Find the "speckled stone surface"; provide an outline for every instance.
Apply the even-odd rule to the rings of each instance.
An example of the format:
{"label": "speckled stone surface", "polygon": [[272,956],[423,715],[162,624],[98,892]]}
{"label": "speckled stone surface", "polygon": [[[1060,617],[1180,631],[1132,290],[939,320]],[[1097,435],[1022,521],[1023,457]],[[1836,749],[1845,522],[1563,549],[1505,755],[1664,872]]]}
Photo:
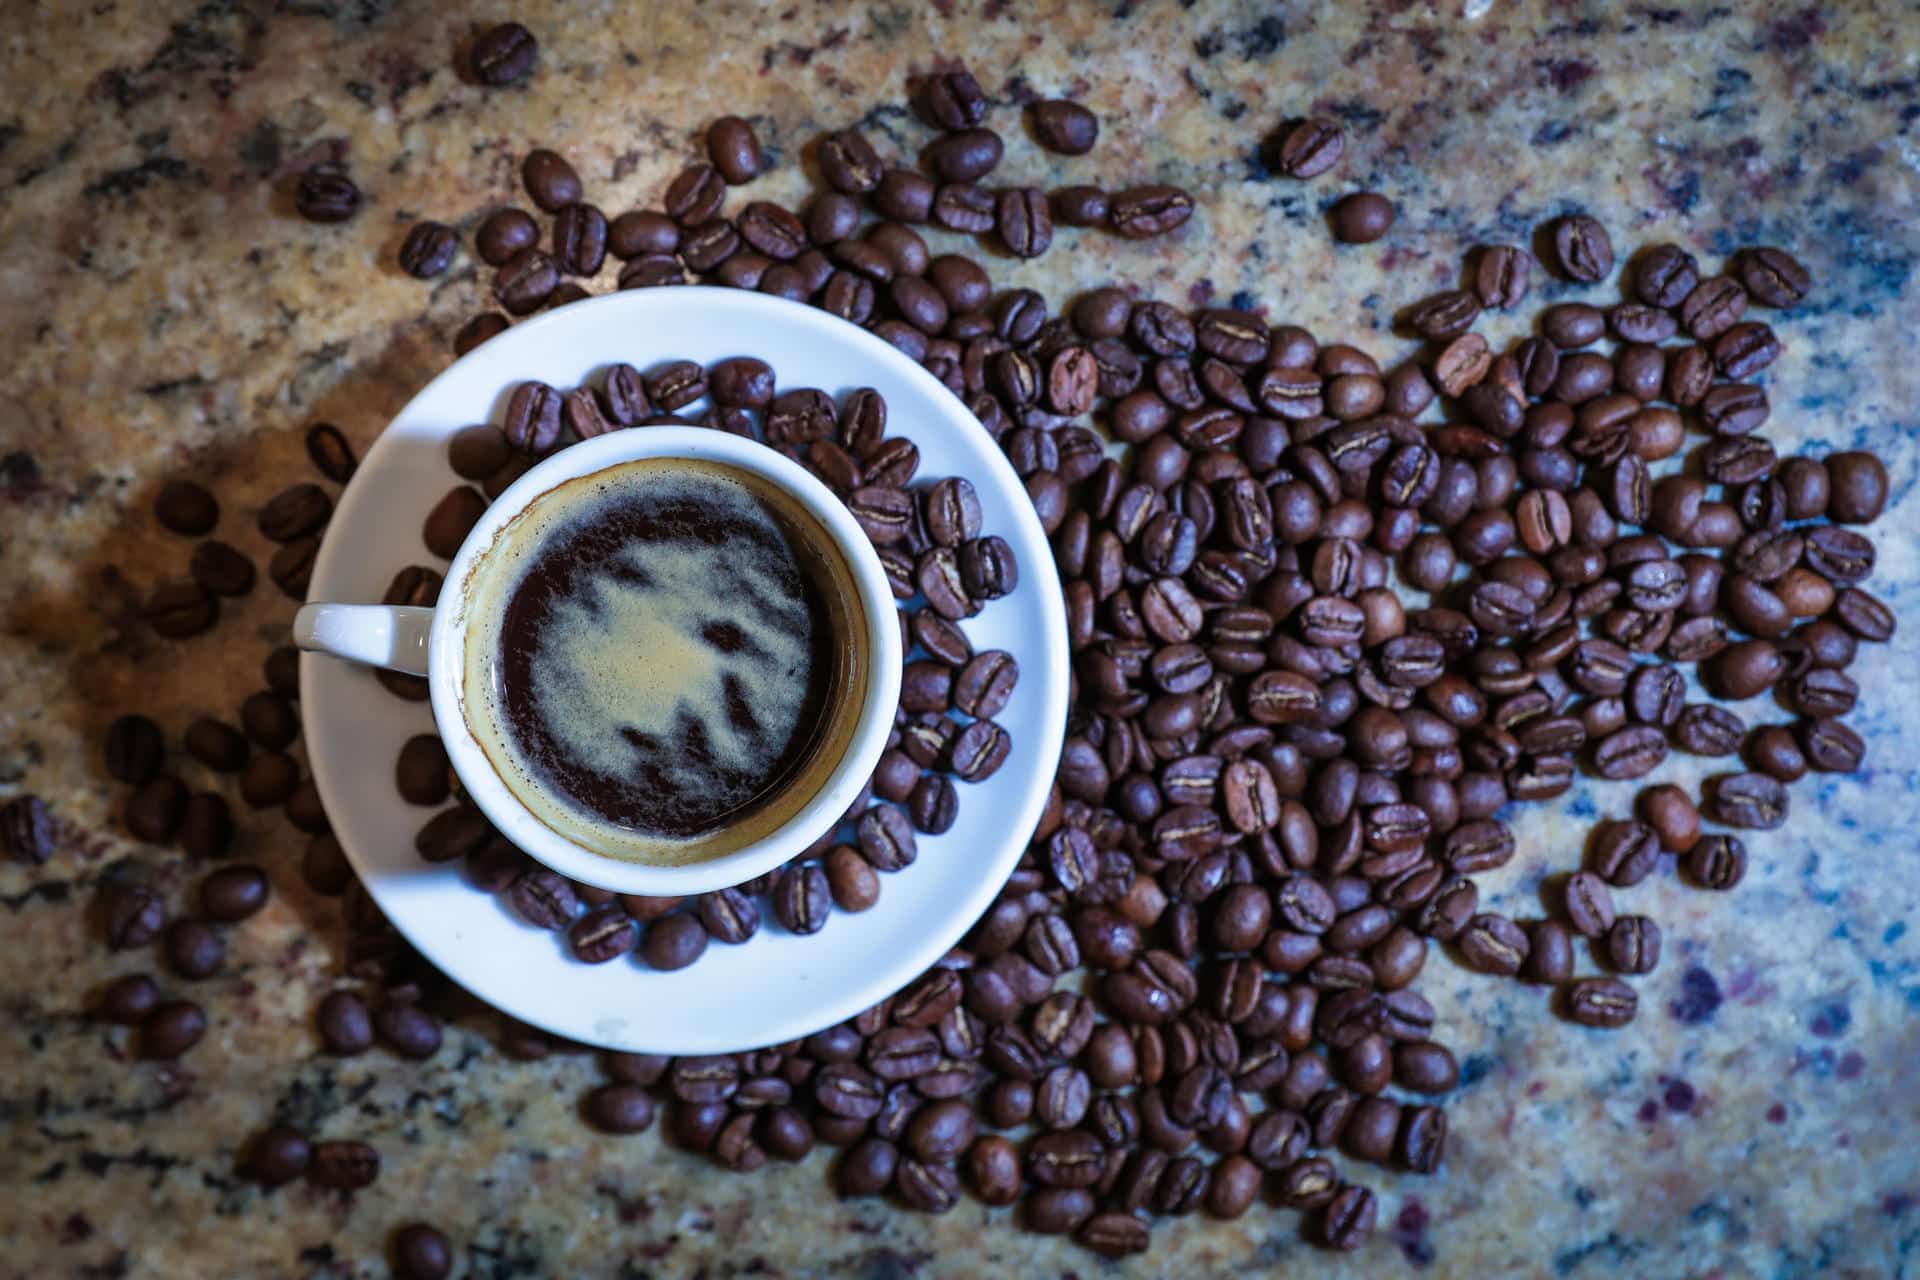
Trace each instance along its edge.
{"label": "speckled stone surface", "polygon": [[[1048,3],[774,7],[521,3],[543,51],[530,85],[488,93],[452,70],[468,25],[388,1],[32,4],[8,5],[0,85],[0,795],[37,791],[60,815],[61,850],[46,867],[0,866],[0,1277],[382,1275],[388,1233],[414,1217],[442,1225],[470,1276],[1150,1276],[1459,1274],[1670,1277],[1902,1276],[1920,1261],[1920,861],[1911,809],[1920,780],[1920,495],[1920,283],[1920,21],[1898,0],[1826,6],[1447,3],[1260,6]],[[609,211],[653,202],[715,114],[749,115],[775,163],[753,195],[796,196],[800,150],[818,131],[862,119],[884,151],[904,155],[927,137],[900,104],[906,78],[939,56],[965,56],[995,100],[1008,180],[1182,182],[1202,208],[1179,235],[1140,246],[1063,230],[1044,260],[995,269],[1055,296],[1120,277],[1176,300],[1237,297],[1394,359],[1393,310],[1454,278],[1460,253],[1581,205],[1606,220],[1618,245],[1673,238],[1710,261],[1747,242],[1786,245],[1815,271],[1814,296],[1778,324],[1789,351],[1769,375],[1781,451],[1873,446],[1894,477],[1874,587],[1904,618],[1894,645],[1862,651],[1867,770],[1796,787],[1791,825],[1753,840],[1754,869],[1731,896],[1690,891],[1667,873],[1621,896],[1667,928],[1666,956],[1630,1029],[1610,1035],[1554,1021],[1539,991],[1471,976],[1437,953],[1421,983],[1465,1064],[1445,1170],[1428,1179],[1353,1169],[1382,1195],[1382,1231],[1353,1258],[1311,1250],[1294,1213],[1262,1206],[1237,1223],[1162,1223],[1149,1256],[1115,1268],[971,1203],[935,1220],[829,1197],[824,1158],[734,1178],[657,1140],[593,1137],[574,1114],[597,1070],[584,1055],[510,1062],[485,1011],[463,1016],[431,1063],[320,1057],[309,1012],[339,968],[339,908],[301,886],[298,836],[271,814],[243,818],[239,849],[274,869],[274,903],[229,936],[227,966],[195,990],[214,1015],[209,1037],[177,1066],[146,1064],[84,1011],[102,983],[155,957],[105,952],[85,909],[97,879],[128,858],[180,893],[193,870],[127,837],[97,752],[108,719],[138,707],[177,735],[196,711],[234,712],[291,611],[266,582],[209,636],[174,644],[131,625],[135,602],[153,582],[182,575],[192,544],[158,531],[148,511],[160,480],[185,471],[213,476],[225,504],[220,533],[265,561],[252,518],[263,498],[306,471],[298,430],[314,419],[337,421],[360,446],[447,360],[449,337],[485,294],[472,260],[426,286],[391,265],[408,223],[432,215],[470,232],[488,206],[515,198],[517,157],[532,144],[563,147]],[[274,1118],[381,1148],[377,1187],[349,1198],[294,1186],[266,1195],[235,1175],[236,1144]],[[1626,787],[1587,786],[1518,820],[1522,855],[1487,882],[1496,910],[1537,914],[1543,874],[1572,867],[1589,818],[1624,809]],[[1256,146],[1281,120],[1311,110],[1340,116],[1350,130],[1343,168],[1305,187],[1266,174]],[[1077,94],[1105,121],[1094,156],[1063,161],[1024,142],[1015,100]],[[352,224],[316,228],[290,216],[289,177],[318,156],[345,159],[369,195]],[[1320,223],[1327,202],[1364,184],[1400,201],[1399,226],[1378,246],[1337,250]]]}

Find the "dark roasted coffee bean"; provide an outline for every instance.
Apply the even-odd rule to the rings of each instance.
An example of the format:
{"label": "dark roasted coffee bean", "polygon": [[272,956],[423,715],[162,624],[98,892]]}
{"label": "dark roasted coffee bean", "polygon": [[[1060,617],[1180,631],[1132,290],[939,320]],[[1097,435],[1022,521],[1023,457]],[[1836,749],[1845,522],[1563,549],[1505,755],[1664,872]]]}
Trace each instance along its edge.
{"label": "dark roasted coffee bean", "polygon": [[371,1013],[361,996],[349,991],[334,991],[323,999],[317,1012],[316,1025],[324,1046],[331,1053],[346,1056],[364,1052],[372,1046],[374,1033]]}
{"label": "dark roasted coffee bean", "polygon": [[150,1059],[168,1061],[178,1058],[199,1042],[207,1029],[207,1020],[201,1005],[184,999],[160,1002],[140,1022],[140,1053]]}
{"label": "dark roasted coffee bean", "polygon": [[[218,619],[219,609],[218,599],[197,581],[162,585],[154,590],[144,606],[143,616],[155,633],[170,639],[185,639],[202,633],[211,628]],[[302,580],[301,585],[303,595],[305,584]]]}
{"label": "dark roasted coffee bean", "polygon": [[1378,1215],[1378,1204],[1372,1192],[1362,1187],[1347,1184],[1335,1191],[1322,1210],[1318,1225],[1319,1240],[1329,1247],[1342,1252],[1349,1252],[1359,1249],[1371,1235]]}
{"label": "dark roasted coffee bean", "polygon": [[361,191],[343,169],[336,165],[319,165],[302,173],[297,181],[294,196],[296,211],[309,222],[327,224],[343,222],[353,217],[361,203]]}
{"label": "dark roasted coffee bean", "polygon": [[580,901],[570,882],[559,874],[543,868],[528,871],[515,882],[509,894],[514,907],[525,919],[539,927],[554,930],[566,928],[580,908]]}
{"label": "dark roasted coffee bean", "polygon": [[122,1025],[138,1025],[159,1002],[159,991],[153,980],[144,974],[129,974],[116,979],[107,986],[95,1010],[98,1016],[107,1021]]}
{"label": "dark roasted coffee bean", "polygon": [[1788,814],[1788,797],[1785,787],[1776,779],[1761,773],[1742,773],[1720,777],[1709,793],[1706,816],[1725,825],[1745,829],[1773,830],[1783,825]]}
{"label": "dark roasted coffee bean", "polygon": [[923,155],[936,180],[945,183],[971,183],[989,173],[999,164],[1003,151],[1003,144],[998,134],[989,129],[971,128],[945,134],[930,144]]}
{"label": "dark roasted coffee bean", "polygon": [[1396,214],[1395,206],[1384,196],[1372,190],[1349,195],[1336,202],[1328,212],[1329,223],[1335,239],[1344,243],[1357,244],[1371,243],[1380,239],[1392,228]]}
{"label": "dark roasted coffee bean", "polygon": [[789,867],[782,870],[775,884],[773,898],[775,916],[783,927],[796,934],[807,934],[817,932],[824,927],[831,904],[831,893],[824,870],[816,866]]}
{"label": "dark roasted coffee bean", "polygon": [[937,129],[958,130],[974,127],[984,119],[988,104],[976,80],[964,66],[957,66],[952,69],[931,74],[921,81],[914,96],[914,107],[926,122]]}
{"label": "dark roasted coffee bean", "polygon": [[248,863],[220,868],[201,881],[199,898],[201,910],[209,919],[224,923],[234,922],[252,915],[264,906],[270,893],[270,888],[265,872],[259,867]]}
{"label": "dark roasted coffee bean", "polygon": [[523,160],[521,174],[524,187],[539,207],[550,214],[558,213],[561,209],[580,200],[582,193],[582,184],[576,171],[566,159],[551,149],[540,148],[530,151]]}
{"label": "dark roasted coffee bean", "polygon": [[431,553],[445,559],[454,559],[470,531],[485,512],[487,501],[477,490],[467,486],[459,486],[448,491],[429,513],[422,527],[422,540]]}
{"label": "dark roasted coffee bean", "polygon": [[458,250],[458,236],[449,226],[432,220],[424,220],[414,224],[403,242],[398,254],[399,265],[408,274],[421,279],[430,279],[443,273],[451,264]]}
{"label": "dark roasted coffee bean", "polygon": [[1573,1020],[1590,1027],[1617,1028],[1632,1021],[1637,1011],[1637,997],[1631,986],[1616,978],[1591,978],[1573,982],[1567,991],[1567,1010]]}
{"label": "dark roasted coffee bean", "polygon": [[[110,724],[105,738],[104,753],[107,772],[116,781],[133,784],[145,784],[158,774],[164,753],[164,742],[158,726],[149,718],[136,714],[121,715]],[[189,750],[193,751],[193,734],[190,728],[187,738]],[[244,755],[244,741],[240,747]]]}
{"label": "dark roasted coffee bean", "polygon": [[1611,966],[1623,973],[1642,974],[1653,972],[1660,958],[1661,936],[1657,923],[1647,917],[1631,915],[1617,918],[1607,932],[1604,943],[1605,957]]}
{"label": "dark roasted coffee bean", "polygon": [[501,267],[523,251],[536,246],[539,238],[538,225],[532,216],[520,208],[506,207],[497,210],[484,220],[475,235],[475,250],[482,260],[490,266]]}
{"label": "dark roasted coffee bean", "polygon": [[1611,273],[1614,261],[1612,245],[1606,229],[1596,220],[1581,213],[1560,218],[1552,226],[1552,240],[1558,265],[1563,273],[1570,278],[1585,283],[1595,283]]}
{"label": "dark roasted coffee bean", "polygon": [[217,971],[224,957],[224,945],[219,936],[208,925],[196,920],[180,919],[168,926],[163,943],[170,968],[177,976],[191,981],[205,978]]}
{"label": "dark roasted coffee bean", "polygon": [[1482,971],[1503,976],[1515,976],[1527,959],[1530,947],[1527,935],[1511,921],[1502,916],[1482,914],[1469,921],[1458,937],[1462,955],[1471,966]]}
{"label": "dark roasted coffee bean", "polygon": [[252,1179],[269,1188],[284,1185],[305,1172],[311,1160],[311,1146],[303,1135],[287,1126],[274,1126],[257,1135],[248,1146],[245,1170]]}
{"label": "dark roasted coffee bean", "polygon": [[538,58],[538,42],[525,27],[514,21],[489,26],[475,41],[470,52],[470,63],[474,74],[481,82],[494,87],[501,87],[521,81],[531,72]]}
{"label": "dark roasted coffee bean", "polygon": [[260,532],[270,540],[284,543],[318,532],[326,523],[332,512],[332,499],[317,485],[302,483],[287,488],[268,501],[258,514],[257,522]]}
{"label": "dark roasted coffee bean", "polygon": [[858,195],[870,192],[878,186],[884,167],[870,144],[857,130],[850,129],[826,135],[818,143],[817,156],[823,175],[835,191],[850,195]]}
{"label": "dark roasted coffee bean", "polygon": [[1673,742],[1682,749],[1693,754],[1707,756],[1724,756],[1734,754],[1746,734],[1746,726],[1738,716],[1714,704],[1703,703],[1687,705],[1673,726]]}
{"label": "dark roasted coffee bean", "polygon": [[1143,239],[1167,233],[1184,224],[1192,215],[1194,204],[1191,194],[1178,187],[1156,185],[1135,187],[1114,194],[1109,201],[1109,226],[1118,234],[1127,239]]}
{"label": "dark roasted coffee bean", "polygon": [[619,905],[607,905],[593,909],[573,922],[568,931],[569,944],[575,957],[585,963],[600,964],[630,953],[637,946],[638,936],[634,923]]}
{"label": "dark roasted coffee bean", "polygon": [[1590,871],[1575,872],[1565,883],[1564,900],[1566,916],[1575,931],[1588,938],[1598,938],[1611,928],[1615,917],[1612,895],[1604,879]]}
{"label": "dark roasted coffee bean", "polygon": [[1726,890],[1735,887],[1744,877],[1747,864],[1747,855],[1744,843],[1734,836],[1710,835],[1700,838],[1685,855],[1684,865],[1689,877],[1696,883],[1709,889]]}
{"label": "dark roasted coffee bean", "polygon": [[1098,137],[1098,118],[1088,109],[1076,102],[1062,99],[1036,102],[1031,108],[1031,118],[1036,139],[1048,150],[1068,155],[1083,155],[1093,149]]}
{"label": "dark roasted coffee bean", "polygon": [[1650,306],[1668,309],[1678,307],[1699,281],[1697,263],[1692,255],[1672,244],[1658,244],[1638,254],[1633,265],[1633,293],[1640,301]]}
{"label": "dark roasted coffee bean", "polygon": [[577,200],[556,211],[552,234],[553,257],[561,269],[573,275],[592,276],[600,270],[606,255],[608,224],[603,212],[594,205]]}
{"label": "dark roasted coffee bean", "polygon": [[256,573],[253,562],[231,545],[224,542],[209,540],[196,547],[190,562],[189,571],[197,586],[217,596],[237,597],[247,595],[254,585]]}
{"label": "dark roasted coffee bean", "polygon": [[546,304],[559,284],[559,272],[552,258],[536,247],[531,247],[517,253],[497,268],[493,283],[493,293],[500,305],[513,316],[524,316]]}
{"label": "dark roasted coffee bean", "polygon": [[219,506],[213,494],[193,481],[172,480],[165,483],[156,495],[153,508],[156,520],[169,531],[188,536],[198,536],[211,532],[219,520]]}
{"label": "dark roasted coffee bean", "polygon": [[138,839],[151,844],[165,844],[172,840],[178,829],[187,799],[186,789],[180,780],[170,775],[159,775],[136,788],[127,799],[123,813],[123,818],[129,832]]}
{"label": "dark roasted coffee bean", "polygon": [[1781,308],[1795,305],[1805,298],[1810,284],[1810,274],[1799,261],[1784,251],[1776,248],[1764,247],[1743,250],[1735,256],[1732,266],[1737,278],[1751,296],[1765,306]]}

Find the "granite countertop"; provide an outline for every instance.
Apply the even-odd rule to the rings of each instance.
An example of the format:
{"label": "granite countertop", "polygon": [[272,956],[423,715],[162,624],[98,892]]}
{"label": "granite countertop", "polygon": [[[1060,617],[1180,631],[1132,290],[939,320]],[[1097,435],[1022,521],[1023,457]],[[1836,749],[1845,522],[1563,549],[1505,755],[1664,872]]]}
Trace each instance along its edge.
{"label": "granite countertop", "polygon": [[[1389,1274],[1880,1277],[1913,1274],[1920,1237],[1920,871],[1909,807],[1920,783],[1920,495],[1920,282],[1920,54],[1910,5],[1632,5],[1385,0],[1343,6],[1114,3],[618,6],[522,0],[543,54],[530,85],[489,93],[451,70],[469,26],[400,0],[314,0],[299,5],[107,0],[85,7],[14,4],[0,56],[0,350],[0,798],[31,789],[58,813],[60,849],[44,868],[1,865],[0,1277],[383,1275],[387,1234],[416,1217],[449,1231],[471,1276],[843,1276]],[[171,643],[130,623],[147,587],[182,572],[190,545],[152,525],[152,494],[173,474],[211,476],[226,505],[222,534],[265,561],[251,518],[262,499],[308,470],[300,429],[330,419],[360,447],[447,361],[451,334],[485,299],[472,259],[428,286],[392,265],[405,226],[424,215],[471,229],[490,205],[517,197],[517,157],[534,144],[562,146],[610,211],[654,201],[717,114],[750,116],[776,165],[753,195],[796,196],[800,148],[820,131],[862,119],[883,150],[911,151],[923,133],[899,105],[908,74],[963,55],[998,104],[992,123],[1013,134],[1020,96],[1073,93],[1105,121],[1095,156],[1068,161],[1015,141],[1003,171],[1035,182],[1161,180],[1191,186],[1201,210],[1174,238],[1140,245],[1064,230],[1045,259],[995,269],[1056,297],[1120,276],[1179,301],[1251,297],[1283,318],[1398,359],[1393,310],[1455,278],[1461,252],[1580,205],[1606,221],[1617,245],[1671,238],[1712,262],[1743,243],[1785,245],[1813,268],[1816,292],[1779,326],[1788,354],[1770,373],[1780,451],[1871,446],[1887,456],[1895,500],[1879,523],[1876,590],[1905,617],[1894,645],[1862,649],[1867,769],[1796,786],[1789,828],[1755,837],[1753,870],[1733,895],[1702,894],[1662,875],[1629,895],[1666,930],[1667,953],[1631,1030],[1605,1034],[1554,1021],[1540,991],[1468,975],[1438,955],[1421,983],[1465,1065],[1444,1171],[1425,1178],[1357,1170],[1382,1196],[1381,1231],[1353,1258],[1310,1249],[1293,1212],[1260,1207],[1236,1223],[1160,1223],[1152,1254],[1117,1268],[970,1202],[938,1219],[830,1198],[824,1157],[737,1178],[646,1137],[593,1136],[574,1111],[598,1071],[583,1054],[513,1062],[484,1010],[460,1018],[432,1062],[320,1057],[309,1013],[338,970],[339,908],[300,883],[300,836],[273,816],[243,818],[238,850],[273,869],[273,904],[230,935],[225,970],[195,988],[214,1019],[209,1038],[177,1065],[143,1063],[84,1010],[103,982],[155,958],[106,952],[85,907],[106,869],[133,858],[179,892],[193,880],[180,858],[127,837],[98,750],[108,720],[139,708],[177,735],[194,713],[235,709],[291,612],[265,582],[209,636]],[[385,1163],[376,1188],[349,1198],[295,1186],[265,1195],[235,1173],[235,1146],[272,1119],[376,1143]],[[1571,867],[1588,821],[1627,804],[1627,787],[1587,785],[1519,820],[1520,857],[1490,882],[1496,910],[1536,913],[1542,873]],[[1343,169],[1306,187],[1267,174],[1257,145],[1281,120],[1310,110],[1341,117],[1349,132]],[[369,200],[353,223],[321,228],[291,217],[288,178],[318,157],[349,162]],[[1324,203],[1364,184],[1394,195],[1400,223],[1380,245],[1337,250],[1320,224]]]}

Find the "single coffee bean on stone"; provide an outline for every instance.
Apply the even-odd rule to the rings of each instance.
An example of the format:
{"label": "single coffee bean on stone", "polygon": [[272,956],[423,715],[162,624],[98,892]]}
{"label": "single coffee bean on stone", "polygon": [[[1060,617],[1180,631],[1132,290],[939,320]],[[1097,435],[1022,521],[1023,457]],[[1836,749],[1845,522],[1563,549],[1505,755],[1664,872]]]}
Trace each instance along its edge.
{"label": "single coffee bean on stone", "polygon": [[516,83],[531,73],[538,59],[538,43],[531,33],[519,23],[507,22],[488,27],[475,41],[470,52],[470,62],[474,74],[482,83],[494,87],[502,87]]}
{"label": "single coffee bean on stone", "polygon": [[321,164],[300,174],[295,187],[294,198],[297,211],[307,221],[323,224],[344,222],[354,216],[361,204],[361,191],[341,167]]}
{"label": "single coffee bean on stone", "polygon": [[1396,215],[1395,207],[1386,197],[1376,192],[1366,191],[1346,196],[1334,204],[1329,211],[1329,223],[1335,239],[1347,244],[1365,244],[1380,240],[1391,229]]}
{"label": "single coffee bean on stone", "polygon": [[444,1234],[432,1226],[424,1223],[412,1223],[402,1227],[395,1235],[393,1242],[393,1264],[397,1280],[443,1280],[452,1273],[454,1263],[452,1247]]}
{"label": "single coffee bean on stone", "polygon": [[1589,1027],[1618,1028],[1632,1021],[1637,1011],[1637,997],[1632,987],[1617,978],[1590,978],[1574,982],[1567,988],[1566,1007],[1573,1020]]}
{"label": "single coffee bean on stone", "polygon": [[264,906],[270,894],[270,886],[265,872],[258,865],[238,864],[221,868],[211,873],[201,881],[199,896],[201,910],[209,919],[223,923],[231,923],[253,915]]}
{"label": "single coffee bean on stone", "polygon": [[458,236],[449,226],[432,220],[422,220],[411,228],[398,253],[399,264],[408,274],[420,279],[430,279],[443,274],[452,263],[458,251]]}
{"label": "single coffee bean on stone", "polygon": [[142,1020],[140,1026],[140,1051],[143,1056],[153,1060],[168,1061],[177,1059],[194,1047],[204,1035],[208,1025],[204,1010],[195,1002],[177,999],[158,1003]]}
{"label": "single coffee bean on stone", "polygon": [[1031,117],[1036,138],[1047,150],[1069,155],[1082,155],[1092,150],[1098,138],[1099,122],[1094,113],[1078,103],[1068,100],[1047,100],[1032,104]]}

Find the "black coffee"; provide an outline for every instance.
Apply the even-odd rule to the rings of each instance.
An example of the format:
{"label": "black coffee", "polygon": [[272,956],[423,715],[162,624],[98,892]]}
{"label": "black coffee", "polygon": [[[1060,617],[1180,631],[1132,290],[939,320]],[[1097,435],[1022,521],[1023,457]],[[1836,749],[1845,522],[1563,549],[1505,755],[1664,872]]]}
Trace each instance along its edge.
{"label": "black coffee", "polygon": [[658,459],[629,463],[565,484],[543,496],[509,525],[481,563],[468,642],[468,716],[510,788],[546,823],[577,842],[612,856],[655,862],[682,862],[731,850],[780,825],[811,798],[839,760],[857,714],[862,667],[852,651],[858,608],[845,562],[822,528],[793,499],[747,472],[705,461]]}

